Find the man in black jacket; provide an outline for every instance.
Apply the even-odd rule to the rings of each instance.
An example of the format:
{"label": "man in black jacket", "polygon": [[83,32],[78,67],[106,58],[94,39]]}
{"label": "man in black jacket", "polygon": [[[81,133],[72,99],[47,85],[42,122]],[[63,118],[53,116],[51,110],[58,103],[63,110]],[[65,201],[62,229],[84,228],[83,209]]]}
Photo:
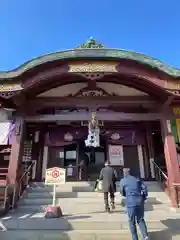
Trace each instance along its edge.
{"label": "man in black jacket", "polygon": [[116,208],[115,207],[115,197],[114,193],[116,192],[116,186],[117,174],[115,170],[111,167],[109,162],[106,162],[105,165],[104,169],[103,167],[100,173],[99,180],[102,181],[102,190],[104,194],[105,211],[110,212],[110,210],[108,198],[109,193],[110,193],[110,197],[112,209]]}

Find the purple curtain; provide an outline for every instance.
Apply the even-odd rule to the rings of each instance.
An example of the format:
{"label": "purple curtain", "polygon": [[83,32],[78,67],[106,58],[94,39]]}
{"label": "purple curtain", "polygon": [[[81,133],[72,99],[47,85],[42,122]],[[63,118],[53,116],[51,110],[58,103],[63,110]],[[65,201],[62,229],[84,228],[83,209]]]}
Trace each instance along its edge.
{"label": "purple curtain", "polygon": [[[88,129],[89,128],[81,126],[83,127],[75,128],[69,127],[65,128],[63,127],[59,127],[52,129],[49,130],[49,133],[47,138],[46,139],[46,143],[47,145],[56,146],[60,146],[70,144],[76,142],[76,141],[87,137],[88,133]],[[101,136],[103,136],[108,139],[113,143],[118,142],[118,144],[127,145],[139,145],[144,143],[144,139],[143,132],[137,129],[138,130],[132,130],[112,129],[114,130],[99,128],[103,131],[101,131]],[[116,141],[110,137],[114,134],[118,134],[120,135],[120,139]],[[65,139],[65,135],[68,133],[72,136],[72,140],[69,140],[71,141]]]}

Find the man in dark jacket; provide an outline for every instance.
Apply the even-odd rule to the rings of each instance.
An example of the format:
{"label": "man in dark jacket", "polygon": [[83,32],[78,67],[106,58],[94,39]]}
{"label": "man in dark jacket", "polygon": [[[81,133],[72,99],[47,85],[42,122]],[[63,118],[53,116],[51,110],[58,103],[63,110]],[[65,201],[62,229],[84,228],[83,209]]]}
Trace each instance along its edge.
{"label": "man in dark jacket", "polygon": [[144,218],[144,203],[147,198],[148,194],[147,188],[141,180],[134,177],[134,176],[130,175],[130,169],[125,168],[123,169],[124,177],[120,182],[120,192],[126,199],[125,198],[125,203],[129,220],[129,225],[133,240],[138,240],[138,238],[136,226],[136,222],[137,222],[140,228],[141,233],[143,237],[143,239],[148,240],[148,234],[146,224]]}
{"label": "man in dark jacket", "polygon": [[106,162],[105,165],[104,169],[103,167],[100,173],[99,180],[103,181],[102,182],[102,190],[104,194],[105,211],[110,212],[110,210],[108,198],[108,193],[110,193],[110,195],[111,205],[114,210],[115,206],[115,198],[114,194],[116,190],[116,186],[117,174],[115,170],[111,167],[109,162]]}

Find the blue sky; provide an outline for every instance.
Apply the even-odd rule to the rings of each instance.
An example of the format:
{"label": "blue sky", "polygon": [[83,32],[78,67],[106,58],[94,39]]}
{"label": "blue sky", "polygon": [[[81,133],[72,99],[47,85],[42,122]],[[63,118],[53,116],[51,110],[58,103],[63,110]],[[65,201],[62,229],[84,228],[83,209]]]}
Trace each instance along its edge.
{"label": "blue sky", "polygon": [[3,71],[9,70],[17,67],[21,64],[30,59],[46,53],[66,49],[71,49],[84,42],[92,36],[98,41],[111,48],[118,48],[137,51],[161,60],[166,63],[180,68],[180,0],[102,0],[13,0],[0,0],[0,70]]}

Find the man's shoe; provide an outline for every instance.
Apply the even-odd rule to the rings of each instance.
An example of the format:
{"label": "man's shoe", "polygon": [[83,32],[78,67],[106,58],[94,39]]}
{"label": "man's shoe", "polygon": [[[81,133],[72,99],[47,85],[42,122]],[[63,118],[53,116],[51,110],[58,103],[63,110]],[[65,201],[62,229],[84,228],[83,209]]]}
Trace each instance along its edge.
{"label": "man's shoe", "polygon": [[110,207],[105,207],[105,212],[111,213],[110,212]]}
{"label": "man's shoe", "polygon": [[107,209],[108,214],[109,213],[111,212],[109,206]]}
{"label": "man's shoe", "polygon": [[149,237],[147,236],[143,239],[145,240],[149,240]]}
{"label": "man's shoe", "polygon": [[113,203],[111,203],[111,206],[114,211],[115,208],[115,204]]}

